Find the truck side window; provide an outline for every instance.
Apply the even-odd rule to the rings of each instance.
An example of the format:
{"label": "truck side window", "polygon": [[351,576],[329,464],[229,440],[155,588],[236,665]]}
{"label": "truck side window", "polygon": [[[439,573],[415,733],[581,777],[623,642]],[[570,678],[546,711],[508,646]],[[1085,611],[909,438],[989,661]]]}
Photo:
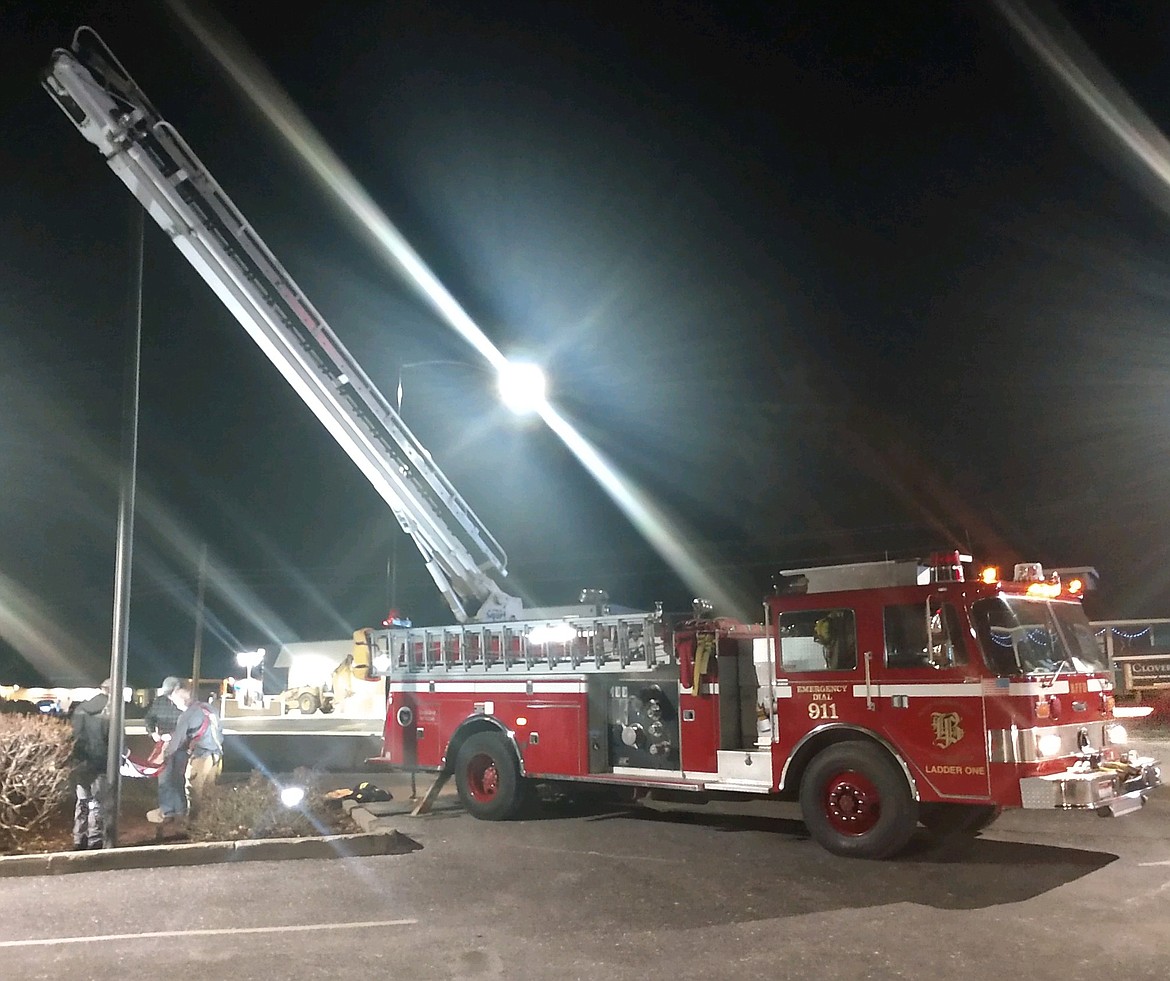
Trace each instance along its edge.
{"label": "truck side window", "polygon": [[828,609],[782,613],[778,619],[778,628],[780,652],[779,661],[785,670],[794,672],[850,670],[857,667],[857,644],[854,612],[850,609]]}
{"label": "truck side window", "polygon": [[930,656],[933,663],[939,667],[957,666],[967,664],[967,647],[963,640],[961,627],[956,607],[950,603],[941,604],[932,600],[930,620]]}
{"label": "truck side window", "polygon": [[952,604],[940,604],[936,602],[900,604],[886,606],[884,610],[885,657],[888,668],[907,668],[924,667],[943,668],[966,663],[966,651],[961,639],[957,612]]}

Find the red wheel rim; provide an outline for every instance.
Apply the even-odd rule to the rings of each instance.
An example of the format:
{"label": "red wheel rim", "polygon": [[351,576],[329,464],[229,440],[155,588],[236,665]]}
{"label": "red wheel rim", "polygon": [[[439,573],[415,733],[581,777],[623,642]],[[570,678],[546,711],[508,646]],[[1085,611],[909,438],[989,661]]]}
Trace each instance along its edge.
{"label": "red wheel rim", "polygon": [[880,796],[876,787],[866,776],[855,771],[847,771],[833,776],[826,788],[824,798],[824,814],[835,831],[842,834],[856,836],[865,834],[872,830],[880,817],[881,809]]}
{"label": "red wheel rim", "polygon": [[499,789],[499,773],[494,759],[489,754],[481,753],[473,757],[467,765],[467,780],[469,791],[475,800],[486,803],[494,799]]}

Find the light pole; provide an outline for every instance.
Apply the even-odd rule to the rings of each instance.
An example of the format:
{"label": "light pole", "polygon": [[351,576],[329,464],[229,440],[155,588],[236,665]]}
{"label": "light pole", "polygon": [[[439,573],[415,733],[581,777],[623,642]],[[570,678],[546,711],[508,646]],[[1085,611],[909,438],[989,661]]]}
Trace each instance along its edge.
{"label": "light pole", "polygon": [[[519,361],[507,361],[495,372],[499,397],[502,403],[516,415],[523,416],[538,412],[545,402],[547,386],[542,369],[533,362]],[[451,366],[467,368],[491,375],[493,369],[488,365],[453,359],[436,359],[404,363],[399,368],[395,392],[397,413],[401,418],[404,392],[403,381],[405,372],[412,369],[435,366]],[[386,580],[387,610],[392,611],[397,608],[396,584],[397,580],[397,556],[398,534],[392,537],[391,552],[387,559]]]}
{"label": "light pole", "polygon": [[238,653],[236,658],[238,665],[246,669],[245,694],[244,704],[249,705],[254,703],[255,685],[251,673],[253,668],[263,663],[265,650],[261,648],[256,650]]}
{"label": "light pole", "polygon": [[121,804],[121,763],[125,737],[125,704],[124,697],[127,669],[137,464],[144,266],[144,211],[136,207],[133,214],[134,243],[132,328],[126,354],[122,412],[122,452],[115,566],[110,669],[109,730],[105,784],[105,819],[103,823],[103,848],[117,847],[119,816]]}
{"label": "light pole", "polygon": [[[505,361],[494,372],[500,401],[516,416],[525,416],[540,412],[547,400],[547,386],[543,370],[531,361]],[[404,363],[399,368],[396,387],[396,412],[401,419],[404,393],[403,379],[406,370],[434,366],[454,366],[466,368],[491,375],[494,371],[489,365],[450,359],[436,359]],[[386,578],[387,609],[394,612],[397,608],[397,551],[399,536],[394,533],[391,543],[391,552],[387,559]]]}
{"label": "light pole", "polygon": [[[401,419],[403,400],[403,376],[407,370],[424,367],[445,365],[465,367],[477,370],[485,370],[472,363],[455,360],[440,359],[405,363],[399,366],[396,389],[396,412]],[[386,591],[388,616],[392,616],[397,607],[397,556],[399,535],[392,532],[391,550],[387,560],[386,579]]]}

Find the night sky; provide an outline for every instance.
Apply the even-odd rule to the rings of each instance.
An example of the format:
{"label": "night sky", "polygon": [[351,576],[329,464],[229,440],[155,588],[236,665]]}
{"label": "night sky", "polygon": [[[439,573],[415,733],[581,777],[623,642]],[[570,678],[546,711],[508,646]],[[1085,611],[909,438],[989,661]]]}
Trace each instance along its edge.
{"label": "night sky", "polygon": [[[498,348],[543,362],[556,406],[661,509],[734,594],[757,604],[774,569],[961,548],[986,561],[1097,567],[1102,586],[1087,602],[1093,619],[1170,615],[1170,515],[1163,506],[1170,445],[1170,193],[1043,67],[994,4],[402,3],[207,6],[264,65]],[[175,125],[389,398],[403,372],[403,416],[511,556],[508,585],[536,603],[571,603],[582,586],[605,587],[616,604],[686,609],[693,594],[549,430],[507,418],[478,357],[372,248],[163,3],[35,4],[2,13],[0,212],[5,243],[0,271],[0,680],[78,682],[105,676],[109,660],[123,381],[137,203],[41,89],[38,74],[79,23],[95,27],[166,118]],[[339,638],[384,616],[390,597],[419,624],[451,617],[390,511],[157,227],[147,223],[129,680],[140,685],[190,670],[197,561],[204,542],[210,558],[204,674],[229,674],[234,651],[298,640]],[[1159,5],[1084,3],[1035,8],[1073,28],[1155,126],[1170,130],[1165,54],[1170,26]]]}

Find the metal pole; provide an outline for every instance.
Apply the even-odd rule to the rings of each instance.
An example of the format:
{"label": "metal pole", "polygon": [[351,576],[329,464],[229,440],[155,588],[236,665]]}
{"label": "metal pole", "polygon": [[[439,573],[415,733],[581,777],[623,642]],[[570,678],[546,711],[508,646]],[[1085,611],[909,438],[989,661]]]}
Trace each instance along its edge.
{"label": "metal pole", "polygon": [[398,541],[401,530],[396,522],[392,527],[391,555],[388,561],[388,612],[397,609],[397,550]]}
{"label": "metal pole", "polygon": [[107,848],[116,847],[118,818],[121,801],[121,776],[120,767],[125,739],[125,710],[123,696],[126,681],[136,480],[140,358],[142,323],[142,309],[144,218],[142,209],[135,204],[133,222],[132,321],[125,368],[122,421],[122,458],[114,588],[110,680],[110,734],[107,763],[108,803],[105,816],[103,845]]}
{"label": "metal pole", "polygon": [[199,693],[199,681],[201,674],[201,660],[204,620],[204,611],[206,576],[207,552],[207,546],[205,542],[202,547],[198,576],[197,601],[195,615],[195,632],[192,667],[192,684],[196,699],[201,701]]}

